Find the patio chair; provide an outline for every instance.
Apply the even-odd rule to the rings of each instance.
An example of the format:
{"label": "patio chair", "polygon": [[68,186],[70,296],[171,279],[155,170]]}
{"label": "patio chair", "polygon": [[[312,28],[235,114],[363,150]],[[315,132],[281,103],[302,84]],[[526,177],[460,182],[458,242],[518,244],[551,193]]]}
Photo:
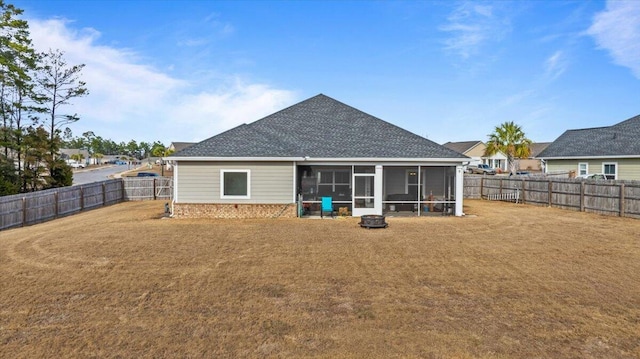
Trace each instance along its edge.
{"label": "patio chair", "polygon": [[323,215],[325,211],[330,213],[331,217],[334,218],[335,211],[333,207],[332,201],[332,197],[321,197],[321,218],[323,218]]}

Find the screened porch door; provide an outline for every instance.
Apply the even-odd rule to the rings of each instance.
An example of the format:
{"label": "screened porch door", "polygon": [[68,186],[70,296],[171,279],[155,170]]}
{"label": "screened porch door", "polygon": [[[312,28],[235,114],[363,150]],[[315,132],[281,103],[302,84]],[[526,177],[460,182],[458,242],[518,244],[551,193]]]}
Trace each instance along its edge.
{"label": "screened porch door", "polygon": [[352,197],[353,203],[353,207],[352,216],[359,216],[373,214],[382,214],[382,171],[381,166],[379,169],[373,166],[355,166],[353,176],[353,193]]}

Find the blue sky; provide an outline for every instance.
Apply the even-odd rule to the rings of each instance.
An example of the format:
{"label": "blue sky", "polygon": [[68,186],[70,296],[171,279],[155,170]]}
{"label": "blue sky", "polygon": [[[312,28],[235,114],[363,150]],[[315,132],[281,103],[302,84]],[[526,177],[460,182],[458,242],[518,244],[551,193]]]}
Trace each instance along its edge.
{"label": "blue sky", "polygon": [[50,47],[65,50],[68,63],[85,63],[84,76],[91,94],[75,101],[69,112],[77,112],[82,119],[71,126],[75,136],[89,130],[116,141],[199,141],[243,123],[248,123],[317,94],[322,93],[436,142],[485,140],[494,127],[506,121],[515,121],[534,142],[552,141],[568,129],[608,126],[640,114],[640,1],[280,1],[67,1],[17,0],[11,3],[24,10],[36,47],[44,51]]}

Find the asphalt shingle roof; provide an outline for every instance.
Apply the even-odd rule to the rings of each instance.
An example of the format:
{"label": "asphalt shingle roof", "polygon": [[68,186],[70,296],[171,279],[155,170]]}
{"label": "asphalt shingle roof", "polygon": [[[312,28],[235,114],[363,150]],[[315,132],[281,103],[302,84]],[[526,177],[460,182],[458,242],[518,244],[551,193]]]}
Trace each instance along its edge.
{"label": "asphalt shingle roof", "polygon": [[536,156],[540,158],[586,157],[621,156],[636,156],[640,157],[640,115],[611,126],[605,127],[571,130],[565,132],[545,149]]}
{"label": "asphalt shingle roof", "polygon": [[172,142],[171,144],[173,147],[175,152],[181,151],[182,150],[196,143],[194,142]]}
{"label": "asphalt shingle roof", "polygon": [[236,127],[173,154],[172,157],[248,157],[252,158],[271,157],[349,158],[444,158],[459,159],[467,157],[457,152],[363,112],[324,95],[320,94],[254,122]]}
{"label": "asphalt shingle roof", "polygon": [[478,140],[474,141],[470,141],[454,142],[448,142],[442,145],[444,146],[455,151],[460,153],[463,154],[478,144],[482,142]]}

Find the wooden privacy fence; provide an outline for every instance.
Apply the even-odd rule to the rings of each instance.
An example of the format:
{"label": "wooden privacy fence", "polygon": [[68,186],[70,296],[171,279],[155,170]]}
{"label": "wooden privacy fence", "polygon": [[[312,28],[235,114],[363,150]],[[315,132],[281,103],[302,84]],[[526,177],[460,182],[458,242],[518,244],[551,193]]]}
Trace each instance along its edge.
{"label": "wooden privacy fence", "polygon": [[640,181],[596,181],[565,178],[525,177],[509,177],[465,176],[464,181],[464,198],[479,198],[493,200],[505,200],[544,206],[548,206],[579,211],[626,217],[640,218]]}
{"label": "wooden privacy fence", "polygon": [[124,177],[119,179],[114,179],[88,184],[52,189],[35,192],[0,197],[0,230],[10,228],[34,224],[96,208],[126,201],[162,199],[171,199],[172,193],[172,177]]}

